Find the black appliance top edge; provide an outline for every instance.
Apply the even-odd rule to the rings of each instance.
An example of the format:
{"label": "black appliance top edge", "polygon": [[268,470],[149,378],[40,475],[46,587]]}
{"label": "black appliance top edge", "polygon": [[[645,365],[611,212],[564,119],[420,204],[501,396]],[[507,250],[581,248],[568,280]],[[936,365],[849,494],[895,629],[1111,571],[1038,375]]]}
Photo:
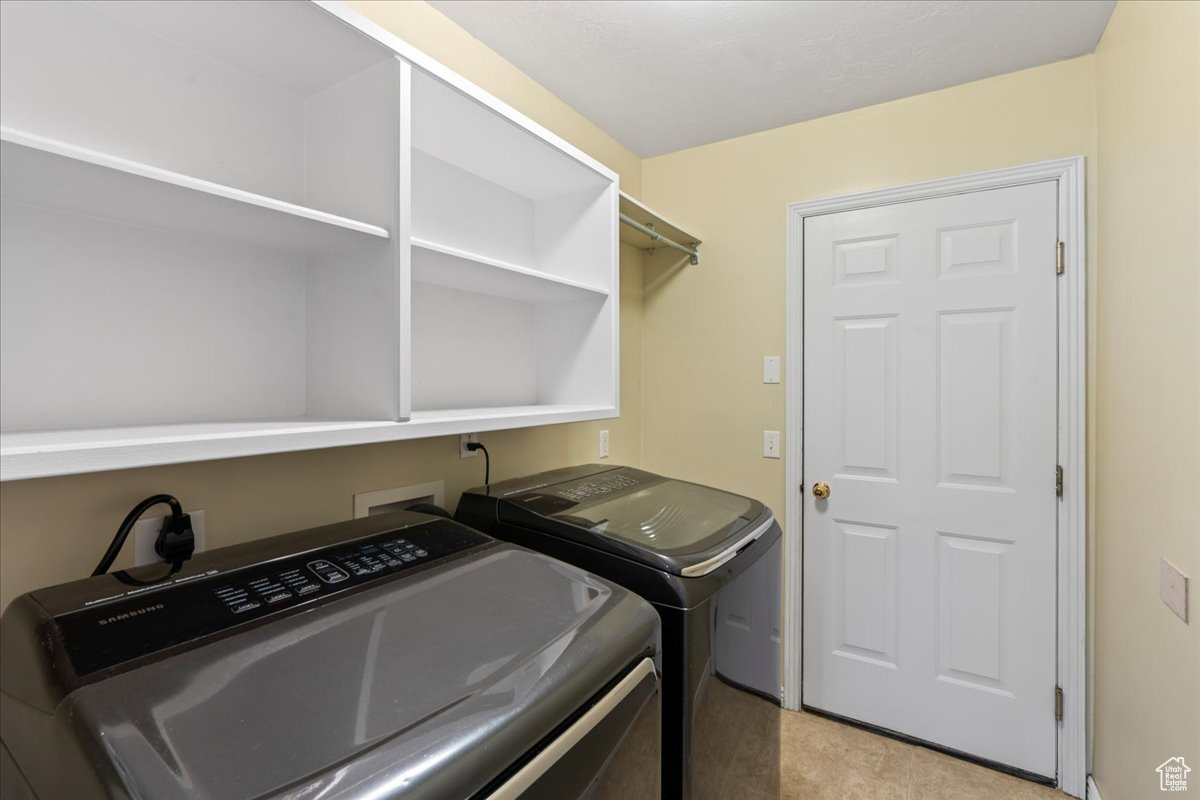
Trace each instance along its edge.
{"label": "black appliance top edge", "polygon": [[509,479],[468,489],[465,493],[501,498],[515,495],[589,476],[596,475],[604,472],[629,468],[619,465],[607,465],[591,463],[545,471],[532,476]]}
{"label": "black appliance top edge", "polygon": [[[4,664],[4,691],[37,707],[50,708],[75,689],[175,653],[254,628],[278,618],[312,609],[350,594],[397,580],[446,560],[498,545],[492,538],[453,521],[425,515],[401,512],[331,525],[198,554],[173,575],[164,563],[41,589],[18,598],[4,612],[0,635],[6,645],[0,659]],[[38,653],[56,678],[41,678],[26,686],[39,671],[31,665],[18,663],[18,656]],[[29,648],[30,637],[42,644]]]}
{"label": "black appliance top edge", "polygon": [[748,544],[756,535],[765,535],[773,513],[758,500],[715,488],[662,476],[631,467],[590,464],[550,471],[494,485],[486,495],[469,490],[460,504],[459,519],[487,531],[484,518],[564,538],[684,577],[702,574],[708,565],[717,565]]}
{"label": "black appliance top edge", "polygon": [[85,578],[32,591],[29,595],[52,617],[140,595],[153,595],[183,583],[248,566],[316,550],[333,545],[426,523],[435,517],[404,511],[338,522],[300,531],[286,533],[197,553],[174,573],[167,564],[157,563]]}

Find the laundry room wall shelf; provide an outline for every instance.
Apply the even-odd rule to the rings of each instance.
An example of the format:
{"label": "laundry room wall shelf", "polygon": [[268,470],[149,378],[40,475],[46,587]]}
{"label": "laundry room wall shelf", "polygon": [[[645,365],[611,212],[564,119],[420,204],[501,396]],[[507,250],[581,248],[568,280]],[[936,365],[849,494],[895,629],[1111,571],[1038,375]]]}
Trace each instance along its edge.
{"label": "laundry room wall shelf", "polygon": [[642,250],[657,251],[661,249],[668,249],[667,257],[677,261],[682,258],[692,265],[700,264],[699,246],[701,239],[666,219],[626,193],[621,191],[619,205],[621,226],[620,241]]}
{"label": "laundry room wall shelf", "polygon": [[617,179],[615,173],[340,3],[31,3],[0,4],[0,107],[3,213],[0,306],[0,476],[6,480],[613,417],[618,413]]}
{"label": "laundry room wall shelf", "polygon": [[353,244],[363,235],[388,239],[389,233],[385,228],[71,145],[4,127],[0,129],[5,199],[11,202],[192,235],[212,235],[272,249],[312,252]]}

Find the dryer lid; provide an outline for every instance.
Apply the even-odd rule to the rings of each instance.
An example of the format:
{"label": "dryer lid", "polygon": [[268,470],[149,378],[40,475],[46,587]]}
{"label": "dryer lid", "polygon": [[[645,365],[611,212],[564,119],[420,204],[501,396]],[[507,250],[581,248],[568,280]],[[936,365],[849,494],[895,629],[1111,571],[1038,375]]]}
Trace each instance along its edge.
{"label": "dryer lid", "polygon": [[676,574],[687,576],[763,525],[771,514],[760,501],[722,490],[656,475],[630,467],[602,468],[584,475],[572,474],[570,479],[504,495],[504,500],[514,508],[533,513],[555,524],[553,533],[567,525],[573,530],[571,537],[598,548],[608,550]]}

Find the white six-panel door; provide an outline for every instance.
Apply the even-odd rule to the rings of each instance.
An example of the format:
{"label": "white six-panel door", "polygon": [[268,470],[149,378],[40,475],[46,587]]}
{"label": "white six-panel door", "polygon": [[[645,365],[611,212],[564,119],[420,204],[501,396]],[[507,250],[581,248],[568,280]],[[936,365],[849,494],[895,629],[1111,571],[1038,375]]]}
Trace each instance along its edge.
{"label": "white six-panel door", "polygon": [[[804,226],[803,704],[1044,776],[1055,776],[1056,584],[1056,300],[1057,184],[1053,181],[809,217]],[[815,500],[810,489],[819,480],[830,485],[829,499]]]}

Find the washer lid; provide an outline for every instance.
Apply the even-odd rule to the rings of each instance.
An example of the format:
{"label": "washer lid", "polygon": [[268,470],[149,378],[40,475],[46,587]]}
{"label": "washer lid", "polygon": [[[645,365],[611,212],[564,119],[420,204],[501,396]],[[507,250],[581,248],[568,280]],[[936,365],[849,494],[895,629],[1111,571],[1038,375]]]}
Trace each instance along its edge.
{"label": "washer lid", "polygon": [[69,695],[63,705],[94,759],[129,796],[153,798],[402,798],[409,800],[472,796],[552,732],[638,658],[654,651],[658,615],[641,599],[566,564],[504,544],[405,579],[399,579],[86,686]]}
{"label": "washer lid", "polygon": [[[756,537],[752,534],[769,525],[771,514],[763,504],[751,498],[626,467],[609,468],[599,467],[585,475],[571,470],[569,479],[503,495],[504,504],[518,513],[509,517],[502,506],[499,518],[529,526],[535,515],[547,521],[546,527],[535,522],[531,525],[686,577],[702,575],[719,565]],[[536,478],[525,479],[524,483],[537,483]]]}

